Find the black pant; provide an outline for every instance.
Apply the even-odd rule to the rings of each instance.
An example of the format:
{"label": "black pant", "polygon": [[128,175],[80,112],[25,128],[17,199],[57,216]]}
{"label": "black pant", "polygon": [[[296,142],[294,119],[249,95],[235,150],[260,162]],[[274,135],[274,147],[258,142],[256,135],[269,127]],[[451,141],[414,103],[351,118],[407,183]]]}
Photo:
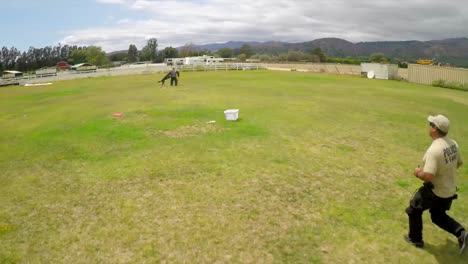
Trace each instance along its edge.
{"label": "black pant", "polygon": [[177,77],[171,77],[171,87],[175,82],[175,86],[177,86],[178,82]]}
{"label": "black pant", "polygon": [[419,242],[423,240],[422,233],[423,227],[422,216],[423,212],[428,209],[431,215],[432,222],[444,230],[454,235],[458,238],[464,229],[461,225],[452,218],[446,214],[446,211],[450,209],[453,199],[456,199],[456,196],[448,198],[442,198],[435,195],[432,191],[432,184],[426,184],[416,192],[410,202],[410,206],[405,210],[409,217],[409,236],[413,242]]}

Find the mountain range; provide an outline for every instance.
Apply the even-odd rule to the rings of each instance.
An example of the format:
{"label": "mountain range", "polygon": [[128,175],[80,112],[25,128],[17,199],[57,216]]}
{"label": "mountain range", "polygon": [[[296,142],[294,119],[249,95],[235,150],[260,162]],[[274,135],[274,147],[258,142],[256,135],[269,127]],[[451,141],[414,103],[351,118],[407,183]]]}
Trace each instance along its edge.
{"label": "mountain range", "polygon": [[194,48],[201,50],[208,50],[214,52],[222,48],[229,48],[234,49],[239,48],[245,44],[250,45],[254,53],[267,54],[273,54],[275,55],[293,50],[299,51],[308,52],[315,48],[321,48],[326,55],[332,57],[368,57],[373,53],[379,52],[384,54],[388,58],[403,61],[413,62],[419,59],[434,59],[439,62],[446,63],[461,67],[468,67],[468,38],[463,37],[442,40],[420,41],[413,40],[407,41],[389,41],[363,42],[353,43],[343,39],[335,38],[324,38],[306,42],[292,43],[274,41],[264,42],[232,41],[224,43],[219,43],[200,45],[193,45]]}
{"label": "mountain range", "polygon": [[[414,40],[404,41],[389,41],[361,42],[353,43],[343,39],[337,38],[324,38],[311,41],[296,43],[292,43],[276,41],[261,42],[243,41],[230,41],[223,43],[216,43],[200,45],[192,44],[192,48],[199,50],[206,50],[215,52],[223,48],[237,49],[246,44],[251,46],[253,53],[258,54],[266,54],[277,55],[281,53],[286,53],[290,50],[309,52],[316,48],[320,48],[328,57],[342,57],[367,58],[373,53],[381,52],[389,59],[400,61],[414,62],[419,59],[434,59],[438,62],[455,66],[468,68],[468,38],[464,37],[441,40],[421,41]],[[108,52],[109,56],[116,53],[127,53],[127,50]],[[176,49],[181,49],[181,46]]]}

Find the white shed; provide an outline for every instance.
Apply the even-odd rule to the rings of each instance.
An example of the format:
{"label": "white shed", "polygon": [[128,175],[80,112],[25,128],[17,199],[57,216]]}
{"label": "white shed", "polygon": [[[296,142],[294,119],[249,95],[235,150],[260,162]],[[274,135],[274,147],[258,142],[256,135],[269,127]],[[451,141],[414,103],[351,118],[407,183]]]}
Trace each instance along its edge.
{"label": "white shed", "polygon": [[18,71],[11,70],[7,70],[3,72],[2,78],[7,79],[7,78],[11,78],[22,77],[23,75],[23,73]]}
{"label": "white shed", "polygon": [[35,71],[36,76],[43,77],[52,76],[56,76],[57,74],[57,69],[55,68],[44,67],[44,68],[39,69]]}
{"label": "white shed", "polygon": [[367,76],[368,73],[372,71],[374,74],[373,73],[374,78],[381,79],[397,79],[398,77],[398,65],[394,64],[390,64],[370,63],[361,63],[361,75]]}

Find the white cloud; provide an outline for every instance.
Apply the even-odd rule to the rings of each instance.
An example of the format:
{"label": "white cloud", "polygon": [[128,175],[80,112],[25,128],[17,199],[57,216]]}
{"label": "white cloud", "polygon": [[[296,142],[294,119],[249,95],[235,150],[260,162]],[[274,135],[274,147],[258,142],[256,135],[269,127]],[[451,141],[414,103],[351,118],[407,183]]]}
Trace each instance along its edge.
{"label": "white cloud", "polygon": [[149,37],[157,37],[160,47],[179,46],[191,42],[198,44],[236,40],[245,40],[266,41],[271,40],[297,42],[311,40],[324,37],[340,37],[354,42],[361,41],[388,40],[425,40],[467,36],[468,8],[464,1],[449,0],[444,2],[436,0],[378,0],[371,2],[364,2],[356,0],[279,0],[275,1],[259,0],[255,1],[245,0],[230,1],[226,0],[201,0],[197,1],[179,0],[95,0],[100,3],[117,4],[130,13],[152,18],[147,20],[133,20],[126,17],[116,17],[115,25],[107,28],[92,28],[73,31],[61,43],[99,45],[106,51],[127,49],[129,44],[136,44],[139,49],[143,47]]}
{"label": "white cloud", "polygon": [[125,0],[97,0],[98,3],[102,3],[115,4],[124,4],[125,2]]}
{"label": "white cloud", "polygon": [[122,18],[124,19],[121,19],[115,22],[118,24],[128,24],[132,21],[131,20],[127,18]]}

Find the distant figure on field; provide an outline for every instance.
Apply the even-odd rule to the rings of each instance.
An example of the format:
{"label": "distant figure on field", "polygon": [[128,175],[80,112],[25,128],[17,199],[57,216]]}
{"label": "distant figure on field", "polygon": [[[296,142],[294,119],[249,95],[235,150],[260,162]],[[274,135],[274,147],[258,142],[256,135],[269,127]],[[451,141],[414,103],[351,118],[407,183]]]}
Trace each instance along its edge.
{"label": "distant figure on field", "polygon": [[170,78],[171,78],[170,76],[170,72],[168,73],[159,81],[158,82],[159,84],[160,82],[162,86],[165,86],[165,81]]}
{"label": "distant figure on field", "polygon": [[459,245],[459,254],[464,255],[468,250],[468,233],[462,225],[446,214],[450,208],[453,200],[457,199],[457,189],[456,184],[457,168],[461,167],[463,162],[459,146],[456,142],[447,136],[450,124],[448,119],[444,115],[428,116],[429,126],[429,134],[432,139],[432,143],[424,155],[422,169],[418,166],[414,171],[414,176],[425,182],[413,196],[408,207],[406,209],[409,219],[409,234],[404,237],[405,241],[420,249],[424,247],[422,232],[423,227],[422,216],[423,212],[429,209],[432,222],[442,229],[454,235],[458,239]]}
{"label": "distant figure on field", "polygon": [[176,87],[178,84],[178,78],[180,75],[179,71],[174,68],[172,68],[172,69],[169,73],[171,80],[171,85],[172,87],[174,83]]}

